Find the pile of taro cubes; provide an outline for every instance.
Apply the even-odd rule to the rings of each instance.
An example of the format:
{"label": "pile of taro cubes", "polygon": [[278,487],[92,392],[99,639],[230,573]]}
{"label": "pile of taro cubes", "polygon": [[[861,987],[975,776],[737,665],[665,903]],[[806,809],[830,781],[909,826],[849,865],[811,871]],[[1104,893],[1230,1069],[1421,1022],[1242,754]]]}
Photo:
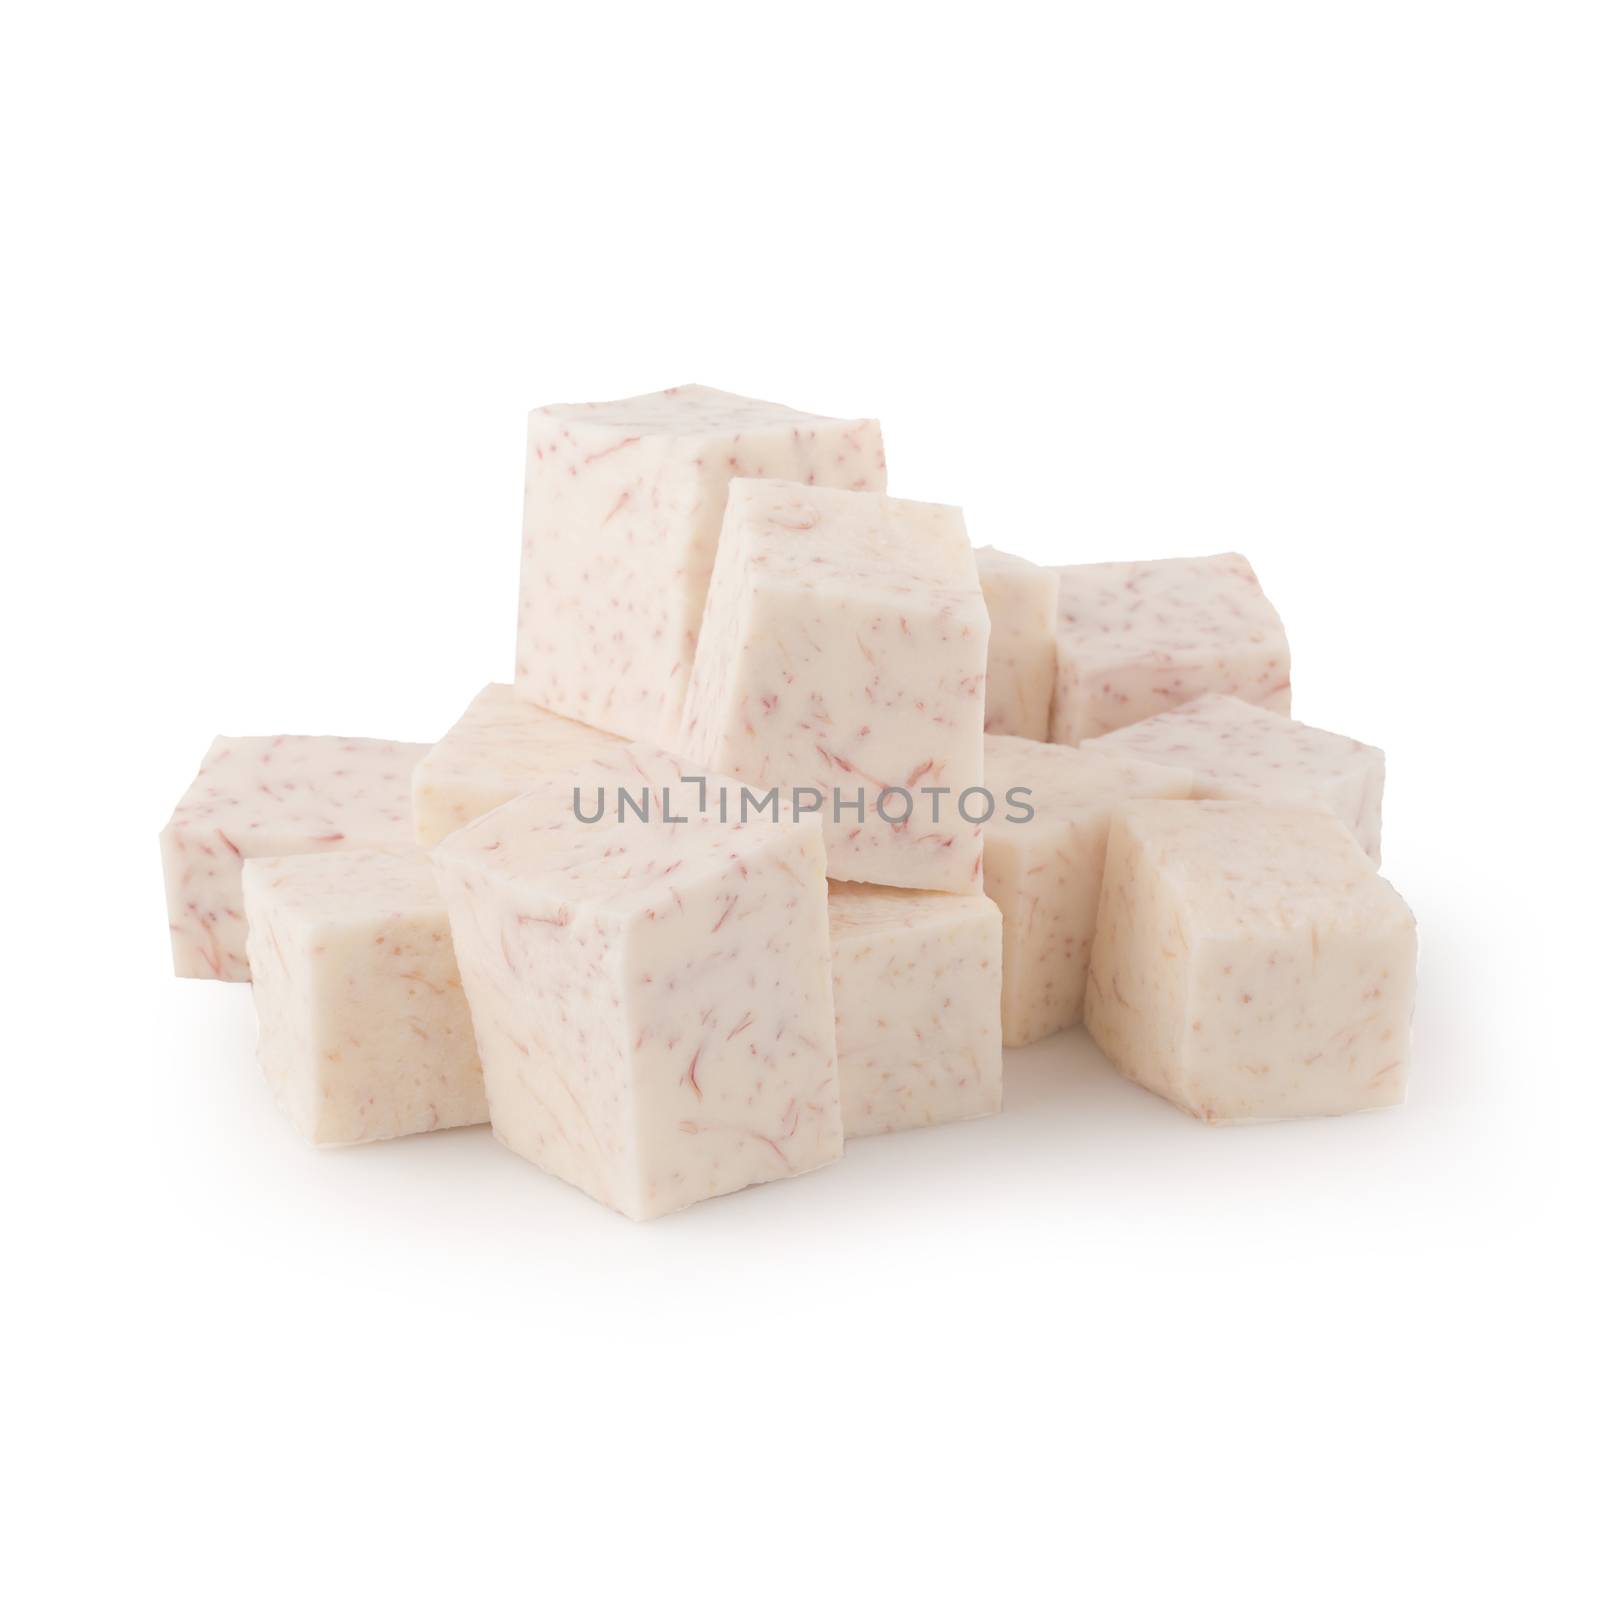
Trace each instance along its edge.
{"label": "pile of taro cubes", "polygon": [[1045,568],[969,541],[960,509],[889,497],[879,424],[825,418],[689,386],[625,401],[545,407],[530,416],[516,681],[484,687],[435,746],[332,737],[217,738],[161,838],[177,974],[253,983],[264,1071],[286,1114],[310,1142],[343,1145],[487,1121],[511,1151],[634,1219],[834,1162],[849,1139],[988,1115],[1002,1106],[1002,1046],[1025,1046],[1082,1021],[1116,1069],[1209,1124],[1333,1114],[1399,1103],[1405,1090],[1416,959],[1414,919],[1376,869],[1384,762],[1379,749],[1291,721],[1288,640],[1248,561],[1236,554]]}

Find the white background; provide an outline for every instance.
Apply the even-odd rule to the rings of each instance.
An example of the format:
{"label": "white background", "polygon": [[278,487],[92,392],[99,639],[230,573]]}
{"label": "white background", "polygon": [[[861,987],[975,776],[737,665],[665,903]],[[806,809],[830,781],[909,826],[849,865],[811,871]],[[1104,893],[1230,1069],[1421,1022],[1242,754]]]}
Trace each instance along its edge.
{"label": "white background", "polygon": [[[0,36],[7,869],[6,1440],[12,1593],[313,1594],[1593,1594],[1596,890],[1593,765],[1600,402],[1600,65],[1592,7],[1518,3],[882,7],[20,5]],[[1053,562],[1243,550],[1288,623],[1298,715],[1389,751],[1385,869],[1416,910],[1424,939],[1411,1104],[1402,1111],[1318,1124],[1210,1131],[1114,1077],[1079,1032],[1010,1059],[1006,1112],[990,1122],[856,1144],[837,1168],[633,1227],[469,1131],[332,1154],[300,1149],[258,1080],[248,990],[171,979],[155,835],[214,733],[327,732],[433,739],[512,658],[524,411],[544,401],[612,398],[691,380],[884,424],[894,491],[964,504],[973,538]]]}

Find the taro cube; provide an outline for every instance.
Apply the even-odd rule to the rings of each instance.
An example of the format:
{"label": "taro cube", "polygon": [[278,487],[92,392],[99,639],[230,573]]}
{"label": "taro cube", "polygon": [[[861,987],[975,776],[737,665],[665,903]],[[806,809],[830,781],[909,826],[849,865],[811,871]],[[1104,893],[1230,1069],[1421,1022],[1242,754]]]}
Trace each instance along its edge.
{"label": "taro cube", "polygon": [[725,822],[718,804],[730,788],[657,750],[634,743],[534,788],[447,837],[434,851],[481,1054],[494,1134],[512,1150],[633,1219],[651,1218],[745,1186],[805,1172],[837,1159],[842,1145],[822,839],[816,818],[741,817],[737,788]]}
{"label": "taro cube", "polygon": [[989,626],[960,510],[869,493],[744,480],[733,483],[685,715],[683,748],[694,760],[762,791],[774,788],[820,810],[832,879],[971,893],[980,889],[983,687]]}
{"label": "taro cube", "polygon": [[242,873],[254,998],[260,1026],[259,1057],[275,1096],[298,1130],[314,1144],[351,1144],[483,1122],[488,1114],[471,1023],[456,967],[445,910],[427,860],[420,852],[353,851],[250,861]]}
{"label": "taro cube", "polygon": [[1089,1031],[1119,1071],[1210,1124],[1347,1113],[1402,1102],[1405,1093],[1416,970],[1416,928],[1410,911],[1341,821],[1320,813],[1225,801],[1146,801],[1129,806],[1112,825],[1084,1017]]}
{"label": "taro cube", "polygon": [[1171,709],[1215,690],[1287,715],[1290,705],[1289,650],[1282,624],[1244,556],[1227,555],[1060,567],[1057,631],[1058,672],[1050,737],[1072,745]]}
{"label": "taro cube", "polygon": [[1002,1066],[1000,1026],[1001,922],[997,907],[983,897],[834,882],[829,893],[834,995],[845,1137],[876,1134],[989,1115],[1000,1110]]}

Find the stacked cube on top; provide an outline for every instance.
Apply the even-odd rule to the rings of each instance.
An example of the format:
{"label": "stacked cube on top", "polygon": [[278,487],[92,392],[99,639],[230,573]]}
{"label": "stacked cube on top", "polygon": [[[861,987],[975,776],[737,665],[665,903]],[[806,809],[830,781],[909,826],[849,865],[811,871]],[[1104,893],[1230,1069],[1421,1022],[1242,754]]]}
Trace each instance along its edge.
{"label": "stacked cube on top", "polygon": [[737,478],[769,478],[858,490],[885,488],[884,444],[875,420],[842,421],[692,385],[615,402],[544,407],[529,416],[516,693],[547,709],[624,737],[675,743],[730,483]]}
{"label": "stacked cube on top", "polygon": [[548,407],[531,415],[516,685],[488,685],[435,747],[324,739],[219,740],[162,837],[176,970],[185,975],[255,979],[266,1075],[297,1126],[316,1143],[364,1141],[484,1119],[506,1145],[633,1218],[829,1163],[845,1138],[983,1115],[1000,1107],[1001,1045],[1027,1044],[1084,1018],[1120,1070],[1210,1122],[1357,1109],[1403,1097],[1416,940],[1408,911],[1376,873],[1382,752],[1289,721],[1289,654],[1281,623],[1242,556],[1046,568],[969,543],[959,509],[887,497],[880,430],[692,386],[605,405]]}
{"label": "stacked cube on top", "polygon": [[821,808],[831,878],[970,894],[981,888],[981,832],[961,813],[959,797],[983,784],[984,678],[989,626],[961,513],[955,508],[804,485],[742,481],[733,483],[684,715],[682,745],[694,759],[762,789],[810,790]]}

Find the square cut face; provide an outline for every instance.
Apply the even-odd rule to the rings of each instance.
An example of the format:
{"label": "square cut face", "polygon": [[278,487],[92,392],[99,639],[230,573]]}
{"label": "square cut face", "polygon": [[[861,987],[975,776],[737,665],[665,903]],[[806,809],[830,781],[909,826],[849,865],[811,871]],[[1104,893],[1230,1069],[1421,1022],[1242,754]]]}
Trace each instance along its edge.
{"label": "square cut face", "polygon": [[261,1064],[276,1098],[303,1136],[315,1144],[351,1144],[483,1122],[488,1113],[468,1008],[461,988],[443,904],[424,856],[373,851],[252,860],[242,872]]}
{"label": "square cut face", "polygon": [[649,747],[631,744],[526,793],[449,836],[434,852],[481,1053],[494,1132],[509,1148],[628,1216],[647,1219],[752,1184],[801,1173],[836,1159],[842,1147],[822,843],[815,819],[720,820],[718,799],[737,788]]}
{"label": "square cut face", "polygon": [[1081,1020],[1110,822],[1118,809],[1132,800],[1155,797],[1185,799],[1191,792],[1191,776],[1182,769],[1101,755],[1037,741],[992,736],[986,739],[986,782],[998,801],[996,814],[985,827],[985,892],[1002,911],[1004,944],[1002,1006],[1004,1044],[1014,1047],[1029,1045]]}
{"label": "square cut face", "polygon": [[1380,858],[1381,808],[1385,766],[1383,751],[1350,738],[1316,729],[1227,695],[1208,694],[1186,705],[1087,742],[1084,748],[1103,753],[1180,766],[1193,772],[1197,798],[1237,800],[1322,811],[1346,823],[1375,864]]}
{"label": "square cut face", "polygon": [[1235,554],[1134,563],[1104,563],[1060,568],[1057,628],[1058,672],[1050,738],[1074,745],[1181,705],[1210,691],[1228,694],[1286,715],[1290,709],[1289,650],[1282,624],[1245,557]]}
{"label": "square cut face", "polygon": [[240,871],[246,859],[365,848],[408,850],[412,846],[411,773],[428,746],[367,739],[312,736],[279,736],[267,738],[217,737],[160,837],[175,971],[178,976],[250,981]]}
{"label": "square cut face", "polygon": [[685,714],[682,746],[695,760],[760,790],[806,791],[821,815],[830,875],[836,879],[968,893],[980,890],[983,686],[989,624],[959,509],[799,485],[740,481],[733,485]]}
{"label": "square cut face", "polygon": [[985,898],[834,882],[829,893],[834,998],[845,1137],[878,1134],[989,1115],[1000,1110],[1002,1075],[1000,1024],[1001,923],[997,908]]}
{"label": "square cut face", "polygon": [[416,842],[429,847],[462,826],[543,781],[606,751],[619,743],[616,737],[549,712],[517,697],[509,685],[490,684],[477,695],[458,722],[418,761],[413,778],[413,807]]}
{"label": "square cut face", "polygon": [[982,547],[974,552],[990,627],[985,698],[985,732],[1044,741],[1050,737],[1050,717],[1057,667],[1055,632],[1060,574],[994,548]]}
{"label": "square cut face", "polygon": [[1396,1104],[1404,1099],[1415,983],[1416,931],[1410,911],[1341,822],[1320,813],[1222,801],[1148,802],[1132,804],[1112,826],[1085,1012],[1089,1032],[1120,1071],[1209,1123],[1244,1122],[1340,1113]]}
{"label": "square cut face", "polygon": [[837,420],[693,385],[616,402],[548,406],[530,414],[516,676],[517,694],[568,718],[632,739],[675,740],[731,480],[740,477],[781,479],[882,491],[886,481],[881,431],[875,420]]}

